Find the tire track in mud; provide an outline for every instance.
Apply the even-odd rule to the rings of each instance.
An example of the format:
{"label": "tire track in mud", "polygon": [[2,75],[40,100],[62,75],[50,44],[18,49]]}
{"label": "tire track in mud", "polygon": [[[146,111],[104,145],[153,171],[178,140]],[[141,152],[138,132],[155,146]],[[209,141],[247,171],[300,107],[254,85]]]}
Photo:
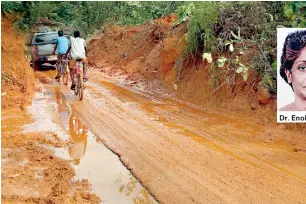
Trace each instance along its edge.
{"label": "tire track in mud", "polygon": [[[252,157],[258,160],[262,163],[267,164],[267,166],[271,167],[271,166],[277,169],[282,172],[295,177],[299,179],[304,182],[306,181],[305,178],[305,177],[297,175],[291,171],[288,170],[266,160],[262,159],[254,154],[252,154],[243,150],[243,152]],[[186,133],[186,129],[181,126],[175,125],[171,124],[173,125],[168,125],[168,127],[183,129],[184,131],[184,133]],[[216,139],[218,138],[220,139],[222,137],[212,134],[212,132],[209,133],[206,129],[205,131],[207,132],[203,134],[208,136],[207,133],[211,136],[212,136]],[[158,121],[162,121],[163,124],[168,123],[166,119],[161,117],[162,118]],[[249,135],[259,133],[259,131],[255,132],[252,129],[254,128],[251,128],[251,132],[249,132]],[[232,135],[232,139],[237,139],[237,133],[236,135]],[[305,157],[303,158],[299,158],[303,161],[305,161]],[[245,162],[247,162],[251,164],[255,164],[247,161],[249,160],[245,160]],[[305,176],[305,165],[303,170],[302,168],[304,174]],[[231,145],[232,150],[236,146]],[[167,110],[163,112],[169,112],[169,109],[167,109]],[[179,118],[182,120],[185,118],[183,117]],[[185,125],[188,124],[186,120],[185,121]],[[257,165],[255,166],[258,168],[261,166]],[[226,151],[224,152],[228,153],[232,153],[230,152]],[[241,159],[241,158],[236,156],[236,158]],[[185,114],[183,113],[181,113],[181,116]],[[188,133],[190,133],[190,132],[191,131],[187,130]],[[291,153],[296,155],[293,151]],[[194,134],[192,131],[191,134],[195,135]],[[199,137],[197,134],[195,137]],[[249,142],[248,145],[251,145]],[[238,127],[239,129],[239,125],[238,123]],[[231,155],[234,156],[235,158],[235,155]],[[239,147],[240,146],[236,147],[239,148]],[[225,150],[223,149],[222,149],[223,151]],[[178,122],[177,125],[179,122],[178,120]]]}
{"label": "tire track in mud", "polygon": [[[120,160],[129,168],[135,177],[162,203],[231,203],[303,203],[306,199],[306,187],[305,154],[289,152],[290,147],[282,149],[282,146],[272,145],[273,148],[264,142],[266,133],[271,132],[273,137],[277,138],[278,131],[273,131],[257,125],[243,126],[244,122],[217,115],[214,113],[199,111],[173,101],[166,100],[141,93],[136,93],[124,88],[91,75],[91,79],[85,92],[85,100],[81,102],[77,101],[66,89],[60,89],[73,106],[78,108],[77,112],[84,120],[90,129],[114,152],[120,156]],[[276,150],[288,158],[283,160],[284,164],[278,164],[268,157],[261,153],[273,155]],[[300,143],[306,140],[300,139]],[[291,155],[295,160],[290,159]]]}
{"label": "tire track in mud", "polygon": [[[174,129],[178,129],[182,131],[185,135],[189,133],[190,137],[200,142],[204,143],[208,143],[221,151],[227,152],[237,159],[244,160],[236,154],[228,151],[210,140],[205,140],[204,141],[205,137],[212,139],[219,140],[218,142],[222,142],[223,146],[229,145],[233,149],[237,149],[235,152],[242,153],[237,150],[242,149],[244,153],[258,160],[276,168],[303,181],[306,181],[305,178],[301,177],[290,171],[275,164],[269,162],[258,157],[248,152],[246,145],[233,144],[227,144],[230,142],[229,137],[234,143],[239,137],[239,141],[245,142],[249,145],[254,145],[251,139],[246,138],[260,133],[262,128],[258,125],[252,124],[251,128],[246,128],[242,125],[240,121],[234,121],[224,118],[217,117],[215,123],[217,126],[221,126],[225,124],[227,120],[231,122],[230,125],[235,127],[231,129],[236,132],[229,134],[227,130],[225,133],[219,131],[219,135],[215,134],[213,131],[208,129],[214,122],[208,122],[207,120],[197,122],[198,117],[195,116],[196,112],[181,112],[179,113],[181,117],[177,119],[177,114],[174,112],[178,110],[177,106],[175,109],[173,104],[164,103],[162,107],[158,104],[141,105],[149,114],[158,115],[158,121],[164,124],[168,127]],[[201,131],[200,136],[196,132],[196,126],[200,126],[201,124],[205,126],[205,132]],[[208,114],[216,118],[216,115],[207,113],[201,114],[201,116],[207,117]],[[192,131],[183,127],[184,125],[194,130]],[[249,162],[251,164],[259,168],[259,165]],[[296,154],[292,152],[292,156],[295,156]],[[303,171],[306,172],[306,165]],[[107,82],[103,82],[103,84],[108,84]],[[188,119],[192,118],[192,121],[188,120]],[[143,96],[148,97],[148,94]],[[135,100],[135,97],[131,97],[134,100]],[[161,116],[166,114],[166,117]],[[305,157],[303,160],[306,163]],[[248,162],[247,159],[243,161]],[[124,93],[121,90],[120,93]],[[156,97],[154,100],[158,100]],[[183,125],[177,125],[183,123]],[[171,120],[176,122],[171,122]],[[148,107],[151,105],[151,108]]]}

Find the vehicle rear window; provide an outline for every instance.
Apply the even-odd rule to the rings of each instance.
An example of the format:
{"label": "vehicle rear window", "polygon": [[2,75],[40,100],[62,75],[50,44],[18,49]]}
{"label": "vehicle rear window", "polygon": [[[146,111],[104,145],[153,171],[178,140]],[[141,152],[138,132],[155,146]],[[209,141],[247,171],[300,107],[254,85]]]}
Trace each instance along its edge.
{"label": "vehicle rear window", "polygon": [[38,35],[35,40],[35,43],[39,43],[37,44],[43,43],[41,44],[48,43],[55,43],[56,41],[57,36],[58,38],[58,34],[56,33],[52,33],[54,34],[46,34]]}

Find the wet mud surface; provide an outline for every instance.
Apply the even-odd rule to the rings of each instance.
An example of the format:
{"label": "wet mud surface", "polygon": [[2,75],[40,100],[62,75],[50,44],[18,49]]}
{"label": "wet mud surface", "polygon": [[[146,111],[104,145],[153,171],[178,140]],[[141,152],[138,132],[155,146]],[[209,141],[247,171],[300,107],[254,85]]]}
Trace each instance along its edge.
{"label": "wet mud surface", "polygon": [[[157,201],[161,203],[238,203],[303,203],[306,199],[306,137],[297,132],[282,129],[282,127],[271,128],[259,125],[235,113],[221,113],[211,109],[200,109],[164,96],[124,87],[104,78],[94,71],[89,72],[90,79],[86,85],[84,101],[80,101],[66,86],[59,85],[53,81],[54,71],[36,72],[36,77],[42,84],[31,106],[23,117],[29,123],[23,126],[23,130],[17,127],[19,123],[14,113],[2,114],[3,129],[13,134],[29,134],[38,135],[42,132],[46,133],[43,139],[37,139],[42,147],[56,158],[66,161],[67,169],[65,174],[75,183],[86,187],[87,195],[101,197],[99,202],[114,203],[153,203]],[[9,147],[4,142],[3,155],[10,155],[5,148]],[[44,170],[35,170],[39,179]],[[42,195],[51,195],[47,189]],[[70,191],[74,189],[73,185],[66,188]],[[19,165],[26,165],[25,160]],[[13,129],[10,123],[16,124]],[[9,191],[7,195],[15,194]],[[82,195],[79,191],[76,195]]]}
{"label": "wet mud surface", "polygon": [[38,80],[35,94],[32,105],[25,111],[18,109],[9,109],[2,112],[2,199],[3,203],[17,202],[34,203],[39,202],[72,203],[157,203],[152,197],[133,176],[120,161],[118,156],[105,147],[100,139],[87,128],[66,99],[65,95],[60,92],[60,86],[43,73],[35,73]]}
{"label": "wet mud surface", "polygon": [[[285,130],[282,126],[263,126],[253,122],[251,117],[229,112],[219,112],[215,109],[200,109],[160,95],[154,95],[147,92],[133,90],[102,78],[99,73],[93,72],[87,86],[86,100],[81,104],[88,112],[79,111],[80,115],[84,116],[94,132],[114,151],[118,154],[125,165],[132,169],[134,174],[150,191],[161,203],[175,203],[179,200],[185,203],[281,203],[285,201],[291,203],[303,203],[305,198],[306,172],[306,138],[301,132]],[[145,172],[141,171],[144,167],[155,170]],[[167,186],[167,188],[159,189],[160,185]],[[292,190],[289,194],[288,185]],[[148,179],[152,177],[156,179]]]}

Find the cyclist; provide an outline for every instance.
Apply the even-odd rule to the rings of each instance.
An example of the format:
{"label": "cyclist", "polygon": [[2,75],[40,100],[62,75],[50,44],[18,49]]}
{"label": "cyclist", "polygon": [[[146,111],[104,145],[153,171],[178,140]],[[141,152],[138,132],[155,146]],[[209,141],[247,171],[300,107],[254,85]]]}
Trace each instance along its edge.
{"label": "cyclist", "polygon": [[56,62],[57,76],[56,75],[55,79],[59,79],[60,77],[60,66],[61,61],[64,57],[67,58],[66,55],[65,55],[69,47],[70,42],[69,42],[68,38],[64,37],[64,33],[63,30],[59,30],[58,32],[58,36],[60,37],[57,37],[56,42],[54,49],[53,54],[54,55],[57,48],[58,48],[57,63]]}
{"label": "cyclist", "polygon": [[70,73],[72,84],[70,88],[72,90],[74,90],[76,85],[75,79],[74,72],[73,70],[75,66],[77,61],[75,60],[80,59],[81,59],[83,64],[83,80],[85,83],[88,79],[86,76],[87,68],[86,57],[87,51],[86,47],[86,43],[84,39],[80,38],[80,33],[77,29],[77,31],[74,31],[73,36],[70,37],[70,45],[66,53],[66,57],[71,50],[71,59],[69,62]]}

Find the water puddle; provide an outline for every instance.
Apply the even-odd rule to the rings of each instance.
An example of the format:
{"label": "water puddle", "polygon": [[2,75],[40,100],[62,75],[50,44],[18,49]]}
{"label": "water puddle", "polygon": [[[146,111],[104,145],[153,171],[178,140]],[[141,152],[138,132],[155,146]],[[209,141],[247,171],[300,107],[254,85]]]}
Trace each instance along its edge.
{"label": "water puddle", "polygon": [[[45,84],[45,89],[40,93],[36,93],[31,107],[29,107],[29,112],[33,114],[34,123],[29,124],[24,126],[24,132],[55,132],[62,140],[67,141],[67,145],[63,148],[52,148],[55,155],[68,160],[75,170],[75,175],[74,180],[78,180],[87,179],[91,185],[92,191],[100,197],[103,203],[157,203],[154,199],[148,192],[121,162],[117,156],[103,145],[102,141],[98,138],[89,130],[85,126],[65,97],[61,92],[58,85]],[[46,82],[45,77],[43,82]]]}

